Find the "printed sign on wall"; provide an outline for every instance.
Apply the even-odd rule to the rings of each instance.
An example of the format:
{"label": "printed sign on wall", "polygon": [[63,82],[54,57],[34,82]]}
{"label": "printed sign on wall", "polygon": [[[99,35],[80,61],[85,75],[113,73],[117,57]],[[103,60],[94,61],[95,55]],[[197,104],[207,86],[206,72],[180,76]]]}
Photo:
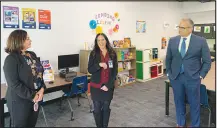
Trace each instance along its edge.
{"label": "printed sign on wall", "polygon": [[17,7],[7,6],[3,6],[3,24],[4,28],[19,28],[19,8]]}
{"label": "printed sign on wall", "polygon": [[145,33],[146,31],[146,21],[136,21],[136,33]]}
{"label": "printed sign on wall", "polygon": [[22,8],[22,28],[29,29],[36,29],[36,9],[30,8]]}
{"label": "printed sign on wall", "polygon": [[39,25],[39,29],[51,29],[51,14],[50,10],[40,10],[39,8],[38,13]]}

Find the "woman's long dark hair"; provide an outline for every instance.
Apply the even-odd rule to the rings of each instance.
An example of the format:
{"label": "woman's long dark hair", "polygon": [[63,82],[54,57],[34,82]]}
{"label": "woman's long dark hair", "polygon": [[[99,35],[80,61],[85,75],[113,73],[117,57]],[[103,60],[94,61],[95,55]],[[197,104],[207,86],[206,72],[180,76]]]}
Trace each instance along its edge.
{"label": "woman's long dark hair", "polygon": [[98,34],[97,34],[95,38],[95,42],[94,47],[92,51],[93,51],[93,56],[95,56],[95,55],[100,53],[100,49],[97,42],[97,38],[101,35],[105,38],[106,42],[106,48],[108,52],[111,59],[113,60],[115,55],[116,54],[114,50],[111,46],[108,38],[104,33],[100,33]]}

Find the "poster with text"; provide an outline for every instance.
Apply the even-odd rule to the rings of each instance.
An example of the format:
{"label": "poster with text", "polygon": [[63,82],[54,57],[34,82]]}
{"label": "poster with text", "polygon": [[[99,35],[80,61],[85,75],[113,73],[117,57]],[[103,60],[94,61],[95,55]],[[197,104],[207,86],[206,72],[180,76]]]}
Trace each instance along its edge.
{"label": "poster with text", "polygon": [[144,21],[136,21],[136,33],[145,33],[146,31],[146,22]]}
{"label": "poster with text", "polygon": [[19,28],[19,8],[17,7],[7,6],[3,6],[3,24],[4,28]]}
{"label": "poster with text", "polygon": [[39,29],[51,29],[51,14],[50,10],[40,10],[39,8],[38,13],[39,25]]}
{"label": "poster with text", "polygon": [[30,8],[22,8],[22,28],[27,29],[36,29],[36,9]]}

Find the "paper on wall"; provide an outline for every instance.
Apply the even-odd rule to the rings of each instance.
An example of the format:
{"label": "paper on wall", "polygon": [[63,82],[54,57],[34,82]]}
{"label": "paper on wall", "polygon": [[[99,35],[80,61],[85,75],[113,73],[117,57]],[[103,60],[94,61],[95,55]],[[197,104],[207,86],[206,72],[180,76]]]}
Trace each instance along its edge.
{"label": "paper on wall", "polygon": [[201,26],[194,26],[194,32],[201,32]]}
{"label": "paper on wall", "polygon": [[210,26],[205,26],[204,29],[204,33],[210,33]]}

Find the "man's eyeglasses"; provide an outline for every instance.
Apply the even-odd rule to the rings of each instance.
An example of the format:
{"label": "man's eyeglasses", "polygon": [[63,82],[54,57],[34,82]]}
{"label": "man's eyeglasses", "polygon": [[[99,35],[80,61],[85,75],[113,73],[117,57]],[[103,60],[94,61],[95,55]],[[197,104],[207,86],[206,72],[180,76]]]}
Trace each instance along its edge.
{"label": "man's eyeglasses", "polygon": [[177,26],[177,28],[184,30],[188,29],[186,28],[192,28],[190,27],[183,27]]}

